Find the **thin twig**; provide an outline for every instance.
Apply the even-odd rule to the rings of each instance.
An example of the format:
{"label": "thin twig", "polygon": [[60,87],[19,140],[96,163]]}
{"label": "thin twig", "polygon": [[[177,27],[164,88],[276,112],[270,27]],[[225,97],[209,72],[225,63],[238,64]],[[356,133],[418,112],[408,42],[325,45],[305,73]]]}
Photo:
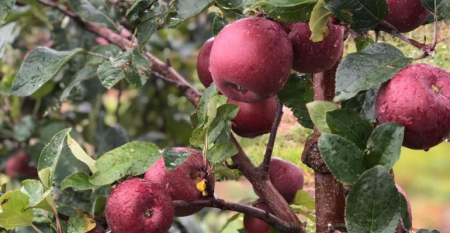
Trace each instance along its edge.
{"label": "thin twig", "polygon": [[283,105],[280,100],[277,100],[277,110],[276,115],[271,131],[266,149],[266,151],[264,155],[264,159],[260,166],[260,167],[263,171],[268,172],[269,168],[269,166],[273,151],[277,133],[282,117],[283,113]]}

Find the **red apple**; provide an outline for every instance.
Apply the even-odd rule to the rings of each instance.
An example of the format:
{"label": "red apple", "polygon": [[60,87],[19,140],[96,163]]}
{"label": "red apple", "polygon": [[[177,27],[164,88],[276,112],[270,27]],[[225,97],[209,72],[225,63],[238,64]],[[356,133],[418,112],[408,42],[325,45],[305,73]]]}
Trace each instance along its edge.
{"label": "red apple", "polygon": [[302,73],[316,73],[331,69],[334,66],[341,56],[343,51],[344,33],[344,28],[340,26],[332,24],[329,20],[327,26],[328,26],[329,32],[327,36],[320,42],[312,42],[310,39],[312,33],[309,26],[309,23],[296,23],[291,26],[291,31],[289,34],[289,38],[293,46],[294,56],[293,65],[293,69]]}
{"label": "red apple", "polygon": [[197,60],[197,70],[198,76],[202,84],[207,88],[213,83],[213,79],[212,78],[210,70],[209,72],[210,62],[210,55],[212,47],[214,43],[214,38],[211,38],[205,42],[200,50]]}
{"label": "red apple", "polygon": [[396,122],[404,126],[405,130],[403,145],[412,149],[422,149],[426,150],[442,142],[450,133],[450,73],[440,68],[425,64],[413,64],[400,71],[393,79],[382,85],[378,92],[376,103],[376,112],[379,123]]}
{"label": "red apple", "polygon": [[293,55],[292,54],[292,46],[286,33],[277,23],[263,18],[253,17],[239,20],[232,23],[223,28],[215,39],[214,44],[212,48],[210,62],[210,69],[214,82],[221,93],[235,101],[251,103],[258,102],[276,95],[282,88],[286,82],[291,72]]}
{"label": "red apple", "polygon": [[275,97],[255,103],[249,103],[239,102],[229,99],[228,102],[239,106],[239,110],[238,114],[234,120],[232,128],[234,132],[240,136],[245,137],[253,138],[270,132],[276,116],[277,106],[277,101]]}
{"label": "red apple", "polygon": [[302,170],[296,165],[292,163],[286,161],[279,158],[272,158],[270,162],[269,169],[269,175],[271,182],[277,190],[285,199],[289,204],[293,201],[297,191],[303,188],[304,180],[304,175]]}
{"label": "red apple", "polygon": [[[215,182],[214,174],[210,170],[210,163],[205,164],[203,161],[202,155],[199,151],[189,148],[174,148],[174,150],[193,153],[193,154],[182,164],[170,172],[166,169],[163,158],[161,158],[145,173],[145,178],[161,185],[170,195],[173,200],[178,200],[191,201],[203,199],[208,199],[197,187],[197,184],[205,180],[207,185],[209,185],[210,190],[214,190]],[[191,208],[189,209],[176,209],[174,214],[178,217],[191,215],[202,209],[200,208]]]}
{"label": "red apple", "polygon": [[[243,222],[244,222],[244,228],[246,232],[247,233],[268,233],[270,230],[270,225],[263,221],[257,218],[245,214]],[[259,203],[253,206],[256,207],[267,212],[269,211],[269,210],[268,206],[264,203]]]}
{"label": "red apple", "polygon": [[10,178],[27,177],[36,177],[37,175],[37,170],[35,167],[31,167],[29,163],[30,163],[30,161],[25,151],[21,150],[18,153],[9,159],[5,166],[5,174],[9,176]]}
{"label": "red apple", "polygon": [[[405,198],[407,203],[409,216],[411,222],[412,224],[412,215],[410,203],[408,198],[405,192],[400,186],[396,185],[398,192],[402,194]],[[395,233],[407,233],[407,232],[404,228],[401,222],[399,222],[398,226]]]}
{"label": "red apple", "polygon": [[389,13],[385,19],[388,22],[397,28],[398,31],[403,33],[405,32],[409,32],[414,30],[423,24],[431,14],[428,10],[424,8],[420,0],[387,0],[389,8]]}
{"label": "red apple", "polygon": [[168,231],[174,218],[174,209],[171,197],[166,191],[162,189],[160,185],[144,179],[134,178],[123,182],[116,187],[108,198],[105,209],[105,215],[109,228],[115,233],[164,233]]}

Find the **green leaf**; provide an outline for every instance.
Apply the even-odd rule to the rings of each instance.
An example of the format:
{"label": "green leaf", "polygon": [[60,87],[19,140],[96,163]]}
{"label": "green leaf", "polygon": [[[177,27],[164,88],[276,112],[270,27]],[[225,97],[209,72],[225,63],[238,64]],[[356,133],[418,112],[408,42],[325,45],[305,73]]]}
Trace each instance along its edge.
{"label": "green leaf", "polygon": [[212,4],[215,0],[184,0],[182,1],[178,1],[176,5],[176,8],[178,13],[178,17],[184,20],[194,16],[196,15]]}
{"label": "green leaf", "polygon": [[92,78],[97,75],[96,74],[96,67],[92,66],[87,66],[76,72],[72,80],[63,91],[63,92],[59,98],[59,101],[62,102],[66,101],[70,96],[77,92],[78,92],[78,88],[80,87],[82,81]]}
{"label": "green leaf", "polygon": [[263,6],[269,4],[276,6],[286,7],[293,6],[297,5],[299,2],[299,0],[247,0],[246,3],[245,2],[247,8],[253,8],[259,6]]}
{"label": "green leaf", "polygon": [[432,12],[437,12],[439,21],[440,20],[445,19],[449,19],[450,17],[450,0],[421,0],[422,3],[425,8]]}
{"label": "green leaf", "polygon": [[13,7],[15,3],[15,0],[2,0],[0,3],[0,25],[4,19],[5,21],[6,16],[9,14]]}
{"label": "green leaf", "polygon": [[306,217],[310,220],[311,220],[312,223],[316,223],[316,216],[306,211],[301,208],[297,208],[296,206],[293,206],[293,210],[297,213],[298,213],[304,216],[305,217]]}
{"label": "green leaf", "polygon": [[112,88],[115,85],[120,81],[125,78],[125,76],[121,68],[115,67],[111,61],[106,61],[98,67],[97,72],[97,74],[103,86],[108,89]]}
{"label": "green leaf", "polygon": [[421,229],[416,232],[418,233],[441,233],[439,231],[435,230],[429,231],[431,230],[425,229]]}
{"label": "green leaf", "polygon": [[53,176],[54,176],[51,172],[51,167],[50,167],[43,169],[38,172],[38,175],[41,181],[46,188],[52,188],[53,184]]}
{"label": "green leaf", "polygon": [[98,170],[89,180],[91,184],[98,185],[106,185],[125,177],[128,175],[135,176],[140,175],[147,171],[160,157],[159,148],[154,144],[147,142],[130,142],[120,147],[108,152],[99,158],[96,163],[96,166]]}
{"label": "green leaf", "polygon": [[73,10],[78,15],[86,22],[91,22],[101,24],[113,29],[117,30],[117,26],[114,21],[114,20],[109,17],[106,13],[96,8],[90,1],[86,0],[69,0],[68,2]]}
{"label": "green leaf", "polygon": [[360,91],[366,90],[389,80],[392,78],[401,70],[412,63],[413,59],[405,57],[396,47],[388,44],[376,43],[368,47],[363,51],[347,55],[339,66],[336,75],[336,96],[333,101],[337,102],[349,99],[356,95]]}
{"label": "green leaf", "polygon": [[105,195],[99,195],[97,196],[96,196],[92,206],[92,213],[93,213],[95,217],[100,216],[102,216],[104,213],[105,208],[107,199],[107,196]]}
{"label": "green leaf", "polygon": [[326,119],[326,113],[330,111],[333,111],[340,108],[337,104],[331,102],[321,101],[315,101],[307,104],[306,105],[307,108],[311,119],[314,124],[319,130],[320,132],[325,133],[331,133],[331,131],[327,124]]}
{"label": "green leaf", "polygon": [[89,182],[89,176],[82,172],[78,172],[80,173],[75,173],[71,175],[66,177],[61,183],[61,190],[64,190],[68,188],[71,188],[76,191],[80,191],[93,189],[99,187],[96,185],[94,185]]}
{"label": "green leaf", "polygon": [[360,114],[350,110],[346,109],[341,109],[326,113],[326,121],[331,131],[331,133],[339,135],[343,137],[352,142],[362,150],[365,150],[367,142],[373,130],[373,127],[369,120]]}
{"label": "green leaf", "polygon": [[225,161],[238,153],[238,151],[236,147],[233,143],[229,142],[223,142],[225,143],[220,143],[215,145],[212,149],[210,153],[211,153],[211,162],[213,165],[218,164],[225,162]]}
{"label": "green leaf", "polygon": [[232,104],[225,104],[220,106],[217,110],[217,114],[216,116],[210,125],[209,124],[207,135],[208,133],[208,141],[209,143],[213,143],[222,135],[225,130],[226,134],[230,134],[231,128],[226,126],[231,125],[230,121],[234,119],[237,115],[239,110],[239,106]]}
{"label": "green leaf", "polygon": [[400,157],[401,147],[403,142],[404,132],[404,127],[397,123],[387,123],[379,126],[373,131],[367,143],[367,150],[365,154],[365,161],[366,168],[370,168],[378,165],[382,165],[386,170],[390,170],[394,165]]}
{"label": "green leaf", "polygon": [[409,216],[410,216],[410,214],[408,208],[408,204],[406,199],[399,191],[400,201],[400,209],[401,217],[403,225],[407,230],[411,230],[412,226],[411,220]]}
{"label": "green leaf", "polygon": [[85,52],[81,49],[77,49],[69,51],[57,51],[43,47],[39,47],[34,50],[26,57],[19,70],[18,73],[13,82],[10,94],[18,96],[26,96],[30,95],[40,88],[43,84],[47,82],[57,74],[61,67],[69,61],[76,55]]}
{"label": "green leaf", "polygon": [[216,118],[217,114],[217,109],[221,106],[227,103],[227,97],[226,97],[222,95],[216,95],[212,97],[208,103],[207,108],[207,118],[208,120],[204,127],[208,127],[215,118]]}
{"label": "green leaf", "polygon": [[46,190],[45,189],[41,182],[37,180],[25,180],[23,181],[22,180],[22,185],[23,185],[20,191],[29,196],[29,203],[26,208],[26,209],[33,208],[38,208],[46,210],[52,212],[55,207],[54,203],[52,199],[52,189]]}
{"label": "green leaf", "polygon": [[[101,45],[93,49],[91,52],[95,54],[99,54],[104,56],[107,57],[113,57],[121,53],[121,49],[117,46],[112,44],[107,44],[109,45]],[[90,54],[89,54],[86,59],[86,63],[90,65],[99,65],[106,61],[104,57],[102,57],[98,56]]]}
{"label": "green leaf", "polygon": [[224,231],[230,223],[236,220],[241,217],[242,217],[243,214],[242,213],[238,213],[229,218],[225,224],[224,225],[219,232],[220,233]]}
{"label": "green leaf", "polygon": [[375,43],[375,42],[370,36],[364,35],[363,35],[356,37],[354,40],[355,45],[358,52],[359,52],[365,49],[369,46]]}
{"label": "green leaf", "polygon": [[75,215],[70,217],[69,221],[68,222],[68,233],[84,233],[89,231],[95,228],[96,224],[96,222],[93,218],[93,217],[85,213],[80,212]]}
{"label": "green leaf", "polygon": [[28,115],[20,119],[20,121],[13,125],[13,135],[14,139],[20,142],[24,142],[31,138],[35,133],[37,129],[39,123],[36,118],[30,115]]}
{"label": "green leaf", "polygon": [[211,86],[206,89],[201,98],[198,105],[197,115],[199,124],[203,126],[206,122],[207,118],[207,111],[208,105],[211,99],[212,98],[216,95],[218,94],[218,90],[215,85],[214,82]]}
{"label": "green leaf", "polygon": [[347,203],[345,215],[347,226],[348,233],[377,233],[394,232],[399,222],[399,195],[394,182],[386,170],[381,166],[377,166],[364,173],[352,188],[347,198]]}
{"label": "green leaf", "polygon": [[96,162],[95,160],[90,157],[72,137],[71,137],[69,133],[67,136],[67,143],[73,155],[79,160],[84,163],[88,166],[92,173],[95,173],[97,170],[95,166]]}
{"label": "green leaf", "polygon": [[31,209],[23,210],[28,206],[29,202],[29,195],[25,194],[19,190],[14,190],[8,192],[4,194],[0,197],[1,208],[0,217],[0,226],[8,230],[18,227],[25,226],[31,226],[33,217],[33,210]]}
{"label": "green leaf", "polygon": [[329,32],[328,23],[329,19],[332,14],[325,6],[325,0],[319,0],[317,4],[315,5],[311,15],[311,18],[309,22],[310,29],[312,33],[310,39],[314,42],[318,42],[323,41],[323,39],[327,36]]}
{"label": "green leaf", "polygon": [[158,26],[154,19],[149,19],[151,20],[147,20],[139,24],[139,25],[137,28],[138,32],[137,34],[137,38],[141,47],[142,48],[143,48],[152,35],[157,31]]}
{"label": "green leaf", "polygon": [[318,143],[321,154],[327,166],[336,178],[338,180],[343,183],[350,184],[355,183],[360,176],[365,171],[364,162],[364,153],[353,143],[338,135],[330,134],[323,134],[320,138]]}
{"label": "green leaf", "polygon": [[225,8],[237,8],[242,6],[245,1],[246,0],[216,0],[217,3],[221,6]]}
{"label": "green leaf", "polygon": [[374,28],[387,16],[388,12],[388,5],[385,0],[348,0],[344,1],[340,0],[325,0],[327,8],[338,18],[344,22],[352,27],[355,31],[360,32],[365,32]]}
{"label": "green leaf", "polygon": [[185,162],[193,153],[191,152],[175,150],[172,148],[167,148],[163,150],[162,155],[166,167],[168,171],[170,171],[176,168]]}
{"label": "green leaf", "polygon": [[126,15],[127,21],[129,22],[131,26],[136,27],[138,26],[141,20],[141,15],[144,11],[148,9],[155,0],[138,0],[133,3],[133,5],[127,10]]}
{"label": "green leaf", "polygon": [[278,97],[283,104],[291,109],[298,122],[304,127],[312,129],[314,125],[310,117],[307,109],[306,104],[314,100],[314,95],[312,87],[312,78],[309,74],[309,76],[302,76],[290,77],[285,85],[282,90],[278,93]]}
{"label": "green leaf", "polygon": [[212,27],[212,32],[214,36],[217,36],[222,29],[229,23],[227,19],[226,18],[222,18],[220,14],[218,13],[217,13],[214,19]]}
{"label": "green leaf", "polygon": [[292,203],[293,204],[295,205],[304,207],[308,209],[309,210],[315,210],[315,200],[309,193],[304,190],[298,190],[296,194]]}
{"label": "green leaf", "polygon": [[130,141],[129,136],[127,132],[120,124],[117,124],[112,127],[106,126],[106,125],[99,130],[97,132],[99,142],[98,149],[97,153],[101,155],[111,150],[121,146],[129,142]]}
{"label": "green leaf", "polygon": [[278,21],[285,22],[305,22],[309,20],[312,15],[313,9],[317,2],[317,0],[300,0],[297,4],[290,6],[280,6],[269,4],[263,6],[264,12],[270,16]]}

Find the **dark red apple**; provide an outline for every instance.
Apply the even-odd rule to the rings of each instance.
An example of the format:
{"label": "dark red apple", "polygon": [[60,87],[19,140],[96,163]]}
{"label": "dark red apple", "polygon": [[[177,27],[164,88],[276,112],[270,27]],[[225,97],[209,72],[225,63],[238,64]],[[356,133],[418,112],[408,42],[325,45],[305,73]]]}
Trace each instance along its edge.
{"label": "dark red apple", "polygon": [[36,177],[38,173],[37,174],[37,169],[34,167],[30,166],[30,161],[25,151],[21,150],[18,153],[9,159],[5,166],[5,174],[7,174],[10,178],[27,177]]}
{"label": "dark red apple", "polygon": [[289,204],[293,201],[296,194],[298,190],[303,188],[304,178],[303,171],[296,165],[286,161],[279,158],[272,158],[270,162],[269,169],[269,175],[271,182],[277,190],[285,199]]}
{"label": "dark red apple", "polygon": [[115,233],[164,233],[168,231],[174,218],[174,209],[171,197],[166,191],[162,189],[160,185],[144,179],[134,178],[123,182],[116,187],[108,198],[105,209],[105,215],[109,228]]}
{"label": "dark red apple", "polygon": [[[170,172],[166,169],[163,158],[161,158],[145,173],[145,178],[153,182],[160,184],[170,195],[173,200],[193,201],[208,198],[197,187],[198,182],[206,181],[206,185],[208,185],[210,190],[214,190],[215,182],[215,176],[211,171],[209,163],[205,164],[203,161],[202,155],[199,151],[189,148],[174,148],[174,150],[193,153],[183,164],[182,164]],[[175,209],[175,215],[178,217],[192,215],[203,208],[191,208],[189,209]]]}
{"label": "dark red apple", "polygon": [[[247,233],[268,233],[270,230],[270,225],[263,221],[259,219],[246,214],[245,213],[243,223],[244,221],[244,228],[246,232]],[[269,211],[269,210],[268,206],[264,203],[259,203],[253,206],[256,207],[267,212]]]}
{"label": "dark red apple", "polygon": [[197,73],[200,80],[203,85],[207,88],[213,83],[213,79],[212,78],[210,70],[209,72],[210,62],[210,56],[212,47],[214,43],[214,38],[211,38],[205,42],[199,52],[199,54],[197,60]]}
{"label": "dark red apple", "polygon": [[276,97],[274,97],[255,103],[249,103],[239,102],[229,99],[228,102],[239,106],[239,111],[237,117],[232,121],[233,123],[232,128],[234,132],[240,136],[245,137],[253,138],[270,132],[276,116],[277,106],[277,102]]}
{"label": "dark red apple", "polygon": [[291,31],[289,34],[289,38],[293,46],[294,56],[293,65],[293,69],[302,73],[316,73],[331,69],[334,66],[341,56],[343,51],[344,28],[340,26],[332,24],[329,20],[327,25],[330,33],[320,42],[312,42],[310,39],[312,33],[309,26],[309,23],[296,23],[291,26]]}
{"label": "dark red apple", "polygon": [[[407,203],[409,216],[411,222],[412,224],[412,215],[410,203],[408,198],[405,192],[400,186],[396,185],[398,192],[402,194],[405,198]],[[401,222],[399,222],[398,226],[395,233],[407,233],[407,232],[404,228]]]}
{"label": "dark red apple", "polygon": [[239,20],[232,23],[223,28],[215,39],[210,58],[210,69],[214,82],[221,93],[235,101],[251,103],[258,102],[276,95],[282,88],[286,82],[291,72],[293,55],[292,54],[292,46],[287,35],[281,26],[274,22],[263,18],[253,17]]}
{"label": "dark red apple", "polygon": [[388,22],[398,29],[398,31],[403,33],[405,32],[409,32],[414,30],[424,23],[431,14],[428,10],[424,8],[420,0],[387,0],[389,8],[389,13],[385,19]]}
{"label": "dark red apple", "polygon": [[382,85],[378,92],[376,103],[376,111],[378,123],[396,122],[404,126],[405,130],[403,145],[412,149],[422,149],[426,150],[442,142],[450,133],[450,73],[440,68],[425,64],[414,64],[407,67],[401,71],[391,80]]}

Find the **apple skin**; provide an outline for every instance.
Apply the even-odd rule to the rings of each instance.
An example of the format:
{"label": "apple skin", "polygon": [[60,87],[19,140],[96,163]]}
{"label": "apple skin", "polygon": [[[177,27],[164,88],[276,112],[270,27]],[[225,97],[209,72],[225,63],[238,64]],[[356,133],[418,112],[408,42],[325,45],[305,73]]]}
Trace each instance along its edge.
{"label": "apple skin", "polygon": [[277,102],[276,97],[274,97],[255,103],[249,103],[239,102],[229,99],[228,103],[234,104],[239,106],[239,111],[236,117],[232,122],[233,123],[232,128],[235,133],[242,137],[253,138],[270,132],[273,124],[276,117],[277,106]]}
{"label": "apple skin", "polygon": [[[145,173],[145,178],[161,185],[163,189],[167,191],[173,200],[196,201],[194,200],[209,199],[205,196],[197,189],[197,183],[203,179],[206,179],[206,183],[210,186],[210,190],[214,190],[215,182],[215,177],[213,173],[209,171],[210,169],[210,164],[204,165],[202,155],[199,151],[189,148],[172,148],[177,151],[188,152],[194,153],[185,162],[170,172],[166,168],[163,158],[161,158]],[[175,209],[175,216],[179,217],[191,215],[201,210],[203,208],[190,208],[188,209]]]}
{"label": "apple skin", "polygon": [[209,70],[210,64],[210,58],[211,50],[213,46],[214,42],[214,38],[209,38],[203,45],[199,52],[197,60],[197,72],[201,83],[207,88],[213,83],[213,81],[211,73]]}
{"label": "apple skin", "polygon": [[[402,194],[405,198],[407,203],[409,216],[411,222],[412,224],[412,215],[410,203],[408,198],[405,192],[401,187],[396,184],[396,185],[398,192]],[[400,221],[399,223],[395,233],[407,233],[407,232],[403,227],[402,223]]]}
{"label": "apple skin", "polygon": [[287,35],[281,26],[275,22],[265,19],[256,17],[252,17],[235,21],[223,28],[215,39],[210,56],[210,69],[214,82],[221,93],[235,101],[251,103],[258,102],[276,95],[282,88],[290,75],[292,67],[292,46]]}
{"label": "apple skin", "polygon": [[332,24],[330,19],[327,24],[329,32],[322,42],[312,42],[310,39],[312,33],[309,26],[309,23],[296,23],[291,26],[291,31],[289,34],[289,38],[293,46],[294,56],[293,65],[293,69],[301,73],[316,73],[331,69],[341,57],[343,51],[344,33],[344,28],[340,26]]}
{"label": "apple skin", "polygon": [[174,218],[174,208],[170,195],[157,184],[144,179],[134,178],[120,183],[112,192],[108,198],[105,209],[105,214],[108,225],[113,233],[164,233],[168,231]]}
{"label": "apple skin", "polygon": [[420,0],[387,0],[389,8],[389,13],[385,19],[388,22],[397,28],[398,31],[402,33],[409,32],[414,30],[423,24],[431,14],[422,4]]}
{"label": "apple skin", "polygon": [[296,165],[292,163],[286,161],[279,158],[272,158],[270,162],[269,169],[269,175],[271,182],[277,190],[285,199],[289,204],[293,201],[297,191],[303,188],[304,180],[304,175],[302,170]]}
{"label": "apple skin", "polygon": [[5,166],[5,174],[7,175],[11,178],[26,177],[37,177],[38,172],[36,168],[29,165],[30,161],[25,151],[21,150],[18,153],[9,159]]}
{"label": "apple skin", "polygon": [[413,149],[422,149],[426,150],[442,142],[450,133],[450,73],[440,68],[425,64],[413,64],[400,71],[394,78],[382,85],[378,92],[376,100],[376,113],[379,124],[390,122],[397,122],[405,127],[405,132],[403,146]]}
{"label": "apple skin", "polygon": [[[244,222],[244,228],[246,233],[268,233],[270,230],[270,225],[263,221],[257,218],[245,214],[244,217],[243,224]],[[259,203],[254,205],[254,207],[258,208],[267,212],[269,211],[269,207],[264,203]]]}

